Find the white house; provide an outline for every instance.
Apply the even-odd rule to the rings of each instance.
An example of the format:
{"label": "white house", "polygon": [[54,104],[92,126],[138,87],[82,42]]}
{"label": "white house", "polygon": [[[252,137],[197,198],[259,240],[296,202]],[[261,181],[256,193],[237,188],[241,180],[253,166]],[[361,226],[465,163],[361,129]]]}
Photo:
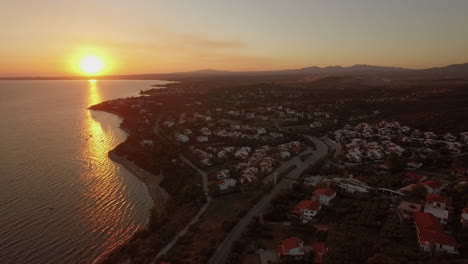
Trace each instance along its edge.
{"label": "white house", "polygon": [[205,136],[210,136],[212,133],[210,129],[206,127],[204,127],[200,129],[200,133]]}
{"label": "white house", "polygon": [[317,215],[321,208],[320,202],[319,202],[315,200],[302,200],[302,201],[298,203],[290,213],[291,217],[296,217],[305,222],[306,222],[313,219],[313,217]]}
{"label": "white house", "polygon": [[315,190],[313,194],[317,197],[320,203],[320,204],[328,206],[332,200],[336,197],[336,192],[334,189],[328,188],[320,188],[316,190]]}
{"label": "white house", "polygon": [[174,121],[167,121],[163,122],[163,125],[170,128],[171,127],[173,127],[175,123]]}
{"label": "white house", "polygon": [[440,223],[444,225],[447,224],[448,219],[449,217],[449,213],[448,209],[450,208],[451,202],[451,198],[436,194],[428,194],[426,197],[426,204],[424,210],[424,212],[432,214],[432,215],[438,219]]}
{"label": "white house", "polygon": [[266,134],[266,129],[264,128],[257,128],[256,131],[257,131],[257,135],[261,135]]}
{"label": "white house", "polygon": [[229,176],[230,171],[226,169],[219,171],[216,173],[216,177],[218,180],[222,180],[228,178]]}
{"label": "white house", "polygon": [[197,142],[208,142],[209,138],[206,136],[199,136],[196,138]]}
{"label": "white house", "polygon": [[468,208],[464,208],[462,211],[461,218],[460,220],[464,227],[468,227]]}
{"label": "white house", "polygon": [[149,147],[153,145],[153,140],[147,139],[143,139],[145,140],[141,140],[140,143],[141,146],[144,147],[148,146]]}
{"label": "white house", "polygon": [[241,147],[239,150],[234,153],[234,155],[236,158],[245,159],[247,158],[251,150],[251,148],[249,147]]}
{"label": "white house", "polygon": [[189,141],[189,137],[183,134],[177,133],[176,135],[176,139],[178,142],[182,142],[184,143]]}
{"label": "white house", "polygon": [[431,214],[423,212],[416,212],[415,215],[416,230],[419,244],[424,251],[430,251],[434,250],[439,251],[444,251],[450,254],[459,254],[458,250],[460,247],[459,243],[456,241],[454,237],[445,233],[442,224]]}
{"label": "white house", "polygon": [[430,180],[428,181],[422,182],[421,185],[425,187],[427,191],[427,193],[432,194],[439,194],[443,187],[443,183],[439,181],[435,180]]}
{"label": "white house", "polygon": [[285,159],[290,158],[291,155],[290,152],[286,151],[282,151],[278,154],[281,159]]}
{"label": "white house", "polygon": [[222,192],[223,191],[236,186],[237,182],[235,179],[229,178],[227,178],[218,182],[219,188]]}
{"label": "white house", "polygon": [[290,256],[296,259],[302,259],[305,253],[303,240],[297,237],[290,237],[289,239],[283,240],[277,249],[278,255],[280,257]]}

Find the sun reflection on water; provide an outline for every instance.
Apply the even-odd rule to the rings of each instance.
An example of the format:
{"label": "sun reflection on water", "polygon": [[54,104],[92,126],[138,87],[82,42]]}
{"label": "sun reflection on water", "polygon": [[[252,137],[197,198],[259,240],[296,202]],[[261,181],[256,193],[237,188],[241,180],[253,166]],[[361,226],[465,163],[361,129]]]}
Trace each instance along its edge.
{"label": "sun reflection on water", "polygon": [[[121,232],[116,225],[119,221],[119,210],[126,206],[126,202],[121,192],[124,187],[121,179],[117,178],[117,168],[108,157],[108,153],[113,147],[114,142],[111,133],[106,133],[100,122],[95,120],[95,116],[103,114],[88,109],[83,129],[83,133],[86,137],[86,142],[83,151],[83,158],[88,164],[87,169],[82,177],[86,184],[87,188],[83,193],[83,197],[88,203],[83,210],[82,218],[87,227],[93,230],[104,230],[108,234],[106,241],[95,241],[95,246],[103,246],[108,249],[114,247],[121,242]],[[102,102],[98,82],[94,80],[89,81],[87,104],[89,106]]]}

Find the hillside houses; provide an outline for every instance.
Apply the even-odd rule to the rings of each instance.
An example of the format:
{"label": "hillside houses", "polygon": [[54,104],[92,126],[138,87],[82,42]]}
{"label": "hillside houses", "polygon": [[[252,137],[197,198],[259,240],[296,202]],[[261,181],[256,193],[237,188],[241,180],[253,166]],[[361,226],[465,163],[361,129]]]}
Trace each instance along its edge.
{"label": "hillside houses", "polygon": [[297,154],[305,148],[301,143],[294,141],[284,144],[278,145],[277,147],[273,147],[266,145],[253,149],[250,147],[238,147],[230,146],[217,148],[207,147],[203,150],[196,148],[192,148],[192,155],[201,163],[205,160],[204,164],[210,163],[210,164],[229,161],[232,162],[229,166],[214,173],[214,177],[218,180],[223,180],[229,178],[238,179],[239,183],[246,184],[250,183],[274,171],[274,168],[279,165],[281,158],[280,153],[288,152],[289,153]]}

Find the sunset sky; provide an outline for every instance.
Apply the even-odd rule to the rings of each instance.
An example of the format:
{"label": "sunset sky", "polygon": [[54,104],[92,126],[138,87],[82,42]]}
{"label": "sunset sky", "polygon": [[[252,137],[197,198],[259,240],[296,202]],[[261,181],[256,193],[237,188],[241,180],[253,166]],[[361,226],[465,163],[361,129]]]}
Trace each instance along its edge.
{"label": "sunset sky", "polygon": [[468,1],[464,0],[299,0],[147,0],[40,0],[2,0],[0,11],[0,76],[34,76],[77,75],[80,58],[87,55],[95,55],[103,59],[105,66],[103,74],[128,74],[184,71],[204,69],[235,70],[262,70],[296,68],[315,66],[366,64],[422,68],[468,62]]}

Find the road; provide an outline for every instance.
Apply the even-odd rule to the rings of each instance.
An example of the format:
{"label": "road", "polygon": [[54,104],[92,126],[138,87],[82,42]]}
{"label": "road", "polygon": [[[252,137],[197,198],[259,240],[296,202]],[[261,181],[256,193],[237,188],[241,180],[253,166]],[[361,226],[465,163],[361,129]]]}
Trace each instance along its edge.
{"label": "road", "polygon": [[191,221],[178,233],[173,238],[165,247],[161,249],[151,263],[153,264],[157,263],[156,261],[163,255],[167,253],[176,243],[178,239],[184,236],[188,230],[190,226],[197,222],[202,214],[204,213],[210,204],[212,199],[209,195],[208,182],[208,176],[206,172],[195,166],[192,162],[182,155],[180,153],[179,157],[182,161],[197,171],[201,175],[203,189],[206,197],[206,201],[205,203]]}
{"label": "road", "polygon": [[[229,254],[233,244],[236,241],[240,238],[243,232],[254,216],[259,216],[265,212],[273,198],[277,196],[280,192],[288,187],[289,183],[287,180],[282,179],[278,184],[274,186],[270,192],[266,195],[246,213],[226,236],[208,262],[208,264],[218,264],[225,263],[226,259]],[[298,162],[298,166],[288,174],[288,177],[293,178],[298,178],[302,173],[306,169],[317,162],[320,159],[326,155],[328,151],[328,147],[321,141],[316,138],[308,136],[308,138],[314,142],[316,146],[316,149],[311,156],[309,156],[307,160]]]}
{"label": "road", "polygon": [[196,166],[189,160],[187,158],[180,154],[179,157],[182,161],[194,169],[201,175],[202,179],[202,184],[205,195],[208,195],[208,190],[209,192],[208,186],[209,182],[207,173]]}
{"label": "road", "polygon": [[302,164],[302,162],[300,158],[301,156],[309,153],[313,153],[313,149],[311,147],[307,147],[307,149],[300,153],[298,155],[291,159],[287,161],[282,163],[280,167],[279,167],[273,172],[263,179],[263,183],[267,184],[268,183],[273,181],[274,180],[274,176],[275,174],[279,175],[287,169],[293,165],[294,165],[298,166]]}
{"label": "road", "polygon": [[200,217],[206,210],[211,202],[211,197],[207,196],[207,200],[206,202],[195,216],[178,234],[162,249],[159,252],[156,256],[151,263],[153,264],[157,263],[157,261],[161,256],[165,254],[175,245],[179,238],[180,238],[185,235],[191,225],[192,225],[198,221]]}

